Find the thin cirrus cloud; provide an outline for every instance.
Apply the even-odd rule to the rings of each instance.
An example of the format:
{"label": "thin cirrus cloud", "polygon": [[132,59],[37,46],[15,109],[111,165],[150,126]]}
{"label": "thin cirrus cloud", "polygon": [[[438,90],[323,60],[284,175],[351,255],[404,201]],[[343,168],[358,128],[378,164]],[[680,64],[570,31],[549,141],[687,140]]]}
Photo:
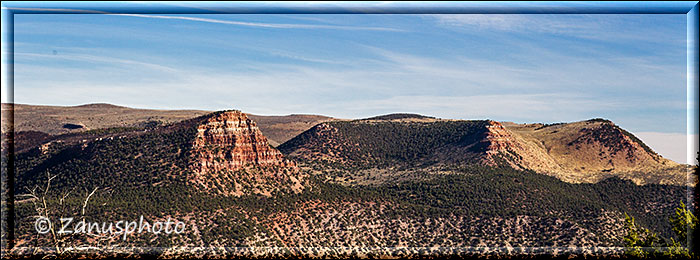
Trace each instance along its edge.
{"label": "thin cirrus cloud", "polygon": [[[677,37],[662,28],[657,28],[658,25],[652,22],[641,27],[637,19],[630,19],[633,15],[603,15],[581,14],[559,15],[545,14],[432,14],[422,16],[446,28],[461,29],[475,29],[481,32],[495,31],[500,32],[531,33],[541,33],[557,35],[565,35],[570,37],[608,42],[625,39],[649,42],[664,42],[668,43],[668,39]],[[678,46],[685,46],[687,42],[683,39],[671,43]],[[645,26],[652,29],[647,31]]]}
{"label": "thin cirrus cloud", "polygon": [[42,59],[42,60],[51,59],[69,60],[82,62],[104,64],[114,66],[114,65],[129,66],[136,66],[164,72],[180,72],[180,70],[170,67],[164,65],[140,61],[128,59],[117,58],[105,56],[101,56],[81,54],[67,54],[62,52],[60,55],[53,55],[37,53],[33,53],[15,52],[14,55],[24,57]]}
{"label": "thin cirrus cloud", "polygon": [[[609,91],[613,89],[620,91],[631,90],[625,95],[642,97],[646,94],[635,94],[645,90],[646,86],[654,86],[653,89],[658,89],[662,86],[667,86],[669,82],[684,82],[672,79],[683,78],[685,72],[681,66],[663,66],[653,64],[654,59],[641,57],[631,58],[570,57],[559,53],[543,52],[537,49],[532,49],[530,54],[538,57],[540,62],[535,64],[523,63],[505,59],[472,58],[460,55],[455,55],[447,59],[441,59],[402,53],[390,50],[366,46],[368,50],[375,54],[383,61],[382,68],[391,68],[398,73],[411,77],[421,76],[429,79],[436,84],[440,83],[462,90],[466,87],[471,91],[503,92],[522,91],[559,92],[564,85],[570,91],[590,92],[597,89]],[[628,77],[619,77],[619,75],[631,75]]]}
{"label": "thin cirrus cloud", "polygon": [[439,23],[443,25],[454,26],[474,26],[483,29],[514,30],[521,24],[524,19],[521,19],[520,16],[508,15],[495,15],[473,14],[434,14],[425,16],[433,18]]}
{"label": "thin cirrus cloud", "polygon": [[138,17],[142,18],[161,19],[179,20],[200,22],[231,25],[264,28],[287,29],[319,29],[342,30],[384,31],[399,32],[407,32],[407,30],[395,28],[385,27],[348,26],[336,25],[302,24],[276,23],[245,22],[239,21],[215,19],[195,17],[183,16],[148,15],[142,14],[118,14],[92,10],[74,9],[44,8],[27,8],[3,7],[3,9],[16,10],[41,11],[52,12],[84,13],[91,14],[99,14],[119,16]]}
{"label": "thin cirrus cloud", "polygon": [[241,26],[265,28],[286,29],[320,29],[343,30],[355,30],[378,31],[383,31],[404,32],[406,31],[402,29],[383,27],[375,27],[353,26],[330,25],[302,24],[267,23],[265,23],[236,21],[194,17],[182,16],[147,15],[139,14],[108,14],[111,15],[135,17],[158,19],[163,19],[180,20],[200,22]]}
{"label": "thin cirrus cloud", "polygon": [[55,8],[37,8],[15,7],[7,7],[3,6],[2,9],[12,10],[25,11],[32,11],[49,12],[70,13],[79,13],[100,14],[104,14],[107,12],[93,10],[83,9],[77,9]]}
{"label": "thin cirrus cloud", "polygon": [[[283,65],[247,64],[259,68],[259,72],[211,72],[204,68],[190,67],[178,69],[129,59],[88,55],[52,55],[29,53],[19,53],[20,57],[64,59],[107,65],[107,67],[92,67],[83,73],[77,68],[67,68],[59,69],[49,65],[18,64],[18,82],[23,82],[24,87],[17,92],[23,99],[57,97],[56,95],[44,95],[46,86],[52,86],[51,89],[60,89],[64,87],[84,85],[92,81],[101,83],[92,85],[96,91],[92,93],[98,96],[98,89],[105,89],[104,98],[112,98],[117,103],[127,102],[133,95],[126,95],[119,100],[119,95],[108,94],[116,87],[146,91],[136,75],[150,76],[149,71],[156,71],[170,79],[166,85],[173,89],[197,89],[198,95],[225,96],[231,97],[231,102],[253,110],[258,106],[247,98],[237,100],[241,91],[251,95],[279,99],[275,110],[259,111],[267,113],[284,113],[288,106],[303,105],[305,111],[331,111],[311,100],[333,103],[350,99],[346,109],[335,109],[334,114],[353,117],[405,109],[425,110],[429,108],[432,113],[439,113],[435,108],[451,109],[444,104],[469,104],[465,106],[456,107],[455,111],[476,111],[483,102],[496,103],[505,96],[495,95],[473,96],[468,99],[456,99],[425,95],[434,91],[438,94],[469,77],[477,81],[486,81],[490,74],[478,79],[479,73],[461,75],[450,63],[436,64],[417,58],[407,66],[405,60],[381,63],[373,70],[357,69],[332,69],[303,65]],[[509,98],[509,104],[527,106],[526,110],[517,110],[543,113],[553,109],[551,100],[563,100],[549,96],[526,95]],[[421,99],[390,98],[400,84],[403,88],[402,92],[425,97]],[[124,67],[124,80],[117,74],[118,82],[107,82],[116,72],[110,66]],[[35,76],[30,82],[25,75],[27,71],[40,72],[47,82],[40,82]],[[444,86],[430,90],[424,89],[425,77]],[[473,90],[458,87],[455,94],[462,96]],[[500,106],[505,110],[497,116],[505,118],[512,106]],[[213,109],[222,109],[225,107],[208,107],[207,102],[190,105]],[[524,85],[523,79],[513,78],[511,84]],[[177,95],[168,94],[183,102],[195,102],[199,99],[180,100]],[[430,66],[438,66],[438,70],[423,70]],[[599,104],[593,107],[602,108],[605,104]],[[42,103],[40,99],[29,103]],[[66,100],[67,104],[79,100]],[[352,107],[363,108],[360,112]],[[69,95],[63,98],[75,99]],[[204,90],[198,86],[208,86]],[[487,111],[479,115],[485,116]],[[580,108],[589,106],[575,106]]]}
{"label": "thin cirrus cloud", "polygon": [[480,29],[493,30],[514,31],[519,30],[558,33],[580,33],[586,30],[606,26],[609,22],[605,20],[585,15],[557,15],[558,19],[547,19],[552,15],[532,14],[437,14],[426,16],[436,19],[439,24],[453,26],[469,26],[476,27]]}
{"label": "thin cirrus cloud", "polygon": [[[437,115],[468,117],[480,116],[525,122],[568,121],[602,116],[617,120],[643,114],[655,120],[679,109],[677,85],[685,89],[685,82],[674,79],[685,76],[684,61],[658,51],[672,45],[655,45],[611,37],[637,22],[647,24],[642,17],[629,19],[611,16],[490,15],[373,16],[299,16],[256,16],[254,21],[231,15],[177,15],[112,14],[87,16],[83,15],[50,16],[34,19],[29,16],[18,17],[16,21],[17,40],[35,45],[14,46],[18,53],[16,76],[18,102],[55,103],[57,97],[65,98],[63,104],[85,103],[68,94],[44,95],[48,86],[59,91],[59,86],[95,86],[94,91],[81,96],[121,104],[148,104],[147,97],[140,101],[131,89],[147,92],[152,88],[162,102],[151,105],[164,108],[181,105],[204,109],[224,109],[233,106],[252,112],[271,114],[323,112],[338,117],[359,117],[406,110]],[[549,33],[574,34],[580,32],[611,38],[602,42],[553,36]],[[673,127],[664,125],[644,125],[632,130],[681,132],[681,125]],[[226,32],[201,29],[213,25],[265,29]],[[649,39],[662,41],[669,37],[654,37],[660,27],[651,27]],[[545,37],[531,37],[517,31],[544,32]],[[485,110],[480,108],[500,101],[501,106]],[[171,29],[172,21],[189,25]],[[123,97],[109,92],[110,87],[124,93]],[[192,33],[198,37],[181,37],[182,33]],[[668,27],[676,31],[675,19]],[[430,108],[445,107],[443,112]],[[56,48],[60,55],[50,55]],[[517,105],[503,105],[506,100]],[[385,33],[404,30],[408,33]],[[223,100],[220,106],[213,97]],[[355,30],[375,31],[359,33]],[[294,18],[309,20],[297,22]]]}
{"label": "thin cirrus cloud", "polygon": [[[89,55],[19,53],[19,57],[49,59],[66,59],[110,66],[119,66],[124,69],[123,74],[130,81],[106,82],[115,72],[107,67],[100,69],[93,66],[85,73],[74,71],[63,72],[48,65],[44,67],[18,67],[20,72],[33,71],[42,71],[45,78],[78,85],[77,80],[100,82],[107,90],[109,85],[144,89],[139,77],[152,77],[145,70],[163,73],[169,85],[176,82],[180,89],[199,88],[202,96],[232,97],[231,102],[255,109],[259,106],[244,99],[237,101],[238,91],[243,90],[252,95],[279,99],[277,110],[255,111],[259,113],[284,113],[288,106],[305,107],[305,111],[331,111],[311,101],[322,101],[334,104],[339,101],[352,100],[347,106],[348,110],[337,109],[333,112],[338,116],[354,117],[410,109],[416,112],[425,111],[434,114],[441,114],[440,110],[457,112],[443,115],[447,117],[456,116],[461,118],[493,116],[503,119],[519,119],[525,121],[549,121],[582,119],[593,115],[585,111],[612,111],[634,107],[629,98],[624,102],[587,96],[570,87],[566,96],[560,95],[553,96],[541,93],[561,93],[559,86],[569,78],[582,73],[586,76],[603,75],[611,68],[597,67],[587,64],[588,70],[576,67],[563,70],[556,66],[529,69],[521,66],[515,66],[492,61],[468,60],[458,57],[453,60],[441,60],[374,48],[378,60],[370,63],[356,62],[345,68],[337,69],[295,64],[246,63],[247,67],[255,68],[257,72],[213,71],[199,67],[173,67],[124,58]],[[37,93],[19,91],[22,97],[42,97],[41,86],[49,82],[35,84]],[[560,75],[559,79],[550,79],[547,84],[537,81],[539,77],[553,74]],[[212,109],[222,109],[226,107],[210,107],[208,101],[190,106]],[[619,82],[611,81],[607,84],[639,84],[626,78]],[[285,53],[285,56],[308,60],[295,54]],[[497,108],[489,108],[486,104],[502,103]],[[124,103],[131,95],[112,102]],[[593,105],[585,100],[598,100]],[[648,100],[641,99],[636,103],[643,102],[649,104]],[[178,95],[168,94],[174,98],[181,99]],[[199,86],[209,86],[203,91]],[[522,92],[515,96],[513,91]],[[540,91],[532,91],[537,86]],[[400,97],[396,94],[410,95]]]}

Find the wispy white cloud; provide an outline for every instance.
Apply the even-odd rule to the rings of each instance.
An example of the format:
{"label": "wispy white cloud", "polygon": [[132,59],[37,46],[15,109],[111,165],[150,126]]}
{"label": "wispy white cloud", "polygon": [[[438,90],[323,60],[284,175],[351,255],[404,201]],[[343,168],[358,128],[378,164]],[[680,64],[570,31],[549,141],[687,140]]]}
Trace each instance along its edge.
{"label": "wispy white cloud", "polygon": [[106,56],[101,56],[81,54],[65,53],[61,52],[60,54],[57,53],[52,55],[50,54],[33,53],[15,52],[15,56],[43,59],[51,59],[68,60],[92,63],[97,63],[109,65],[136,66],[167,72],[180,72],[179,70],[168,66],[135,60],[110,57]]}
{"label": "wispy white cloud", "polygon": [[[601,26],[603,22],[597,19],[584,19],[579,23],[564,22],[556,19],[540,19],[546,16],[553,16],[551,15],[539,15],[531,14],[527,15],[519,14],[436,14],[425,16],[433,18],[439,23],[449,26],[467,26],[486,30],[525,31],[535,31],[557,33],[564,33],[579,32],[583,29],[589,29],[597,26]],[[565,16],[559,15],[559,17],[572,17],[570,16]],[[579,15],[575,17],[586,17],[583,15]]]}
{"label": "wispy white cloud", "polygon": [[[547,121],[578,120],[601,116],[609,112],[637,108],[640,104],[662,108],[684,108],[684,103],[665,101],[650,102],[642,97],[606,97],[587,91],[594,85],[636,88],[641,82],[634,79],[614,77],[626,73],[612,65],[585,63],[574,65],[549,64],[545,66],[533,66],[461,57],[442,59],[405,54],[377,48],[368,48],[378,56],[376,60],[347,59],[338,67],[247,61],[242,61],[236,66],[248,69],[235,71],[185,65],[174,67],[125,58],[103,57],[95,55],[66,55],[65,59],[119,65],[123,69],[116,71],[111,68],[91,68],[84,72],[79,68],[21,65],[21,71],[41,74],[46,81],[33,77],[30,83],[22,72],[18,82],[31,84],[30,88],[18,90],[17,98],[36,100],[28,103],[42,103],[62,95],[38,95],[36,91],[49,85],[55,88],[86,85],[94,87],[93,97],[120,98],[111,102],[122,103],[134,98],[133,93],[121,96],[106,91],[114,87],[126,89],[133,88],[145,93],[151,89],[172,89],[169,93],[165,91],[151,94],[171,98],[162,102],[162,106],[186,104],[204,109],[219,109],[230,108],[225,104],[218,106],[212,103],[211,97],[232,97],[223,99],[262,114],[278,114],[290,111],[312,113],[322,111],[343,117],[355,117],[411,109],[415,112],[464,118],[475,117],[492,117],[500,120]],[[292,53],[281,52],[273,54],[308,61],[330,63],[335,61],[298,56]],[[66,104],[92,102],[89,95],[79,97],[88,99],[80,102],[76,95],[66,95]],[[45,59],[60,55],[19,53],[23,56]],[[271,107],[259,99],[273,101],[276,105]],[[636,69],[630,64],[621,67]],[[144,82],[149,82],[148,88],[144,88]],[[590,82],[600,76],[597,83]],[[161,73],[155,78],[153,72]]]}
{"label": "wispy white cloud", "polygon": [[[677,91],[684,90],[685,83],[677,79],[685,78],[685,71],[682,66],[656,65],[648,57],[625,58],[614,57],[604,58],[599,56],[591,57],[573,57],[532,47],[526,57],[520,59],[519,54],[513,58],[484,59],[455,55],[448,58],[436,58],[402,53],[370,46],[366,48],[378,55],[385,63],[382,67],[391,67],[396,71],[411,75],[419,75],[436,83],[427,86],[435,86],[438,80],[451,79],[452,86],[459,88],[470,87],[471,91],[504,92],[512,91],[521,92],[527,91],[542,92],[559,91],[563,89],[569,92],[593,93],[601,91],[616,91],[627,94],[625,101],[632,101],[629,96],[649,90],[639,86],[651,86]],[[538,62],[526,62],[536,55]],[[656,104],[673,101],[657,101]],[[673,81],[680,85],[672,85]]]}
{"label": "wispy white cloud", "polygon": [[[130,106],[160,108],[193,108],[213,110],[235,108],[257,114],[320,113],[339,117],[354,118],[394,112],[412,112],[450,118],[486,118],[524,122],[552,122],[581,120],[596,117],[606,117],[620,123],[613,115],[648,117],[649,122],[638,123],[633,130],[661,131],[672,128],[657,123],[659,115],[649,116],[639,111],[662,111],[667,118],[671,110],[685,110],[685,102],[663,96],[679,87],[685,93],[685,82],[674,80],[685,73],[683,67],[658,62],[654,57],[642,55],[622,55],[604,46],[581,55],[549,48],[548,42],[513,40],[516,50],[504,49],[503,54],[497,54],[498,47],[489,49],[492,42],[479,43],[464,39],[475,46],[460,46],[462,36],[456,34],[454,44],[441,42],[444,30],[425,43],[416,37],[408,37],[417,48],[398,44],[395,49],[385,42],[397,43],[404,38],[377,34],[380,38],[349,40],[360,34],[352,32],[318,40],[315,30],[309,35],[299,34],[300,43],[276,42],[273,37],[248,39],[236,33],[219,37],[199,37],[182,45],[171,43],[172,34],[156,35],[160,30],[139,32],[138,36],[129,30],[113,32],[114,27],[84,30],[93,25],[70,21],[78,25],[67,31],[85,33],[78,37],[62,35],[60,39],[89,39],[96,30],[108,32],[103,39],[79,45],[81,49],[61,47],[54,41],[35,46],[24,46],[19,54],[16,87],[17,102],[40,104],[79,104],[91,102],[107,102]],[[256,23],[183,16],[149,15],[129,15],[145,19],[174,19],[208,24],[213,23],[260,28],[317,28],[315,24],[333,24],[333,17],[324,16],[329,22],[310,22],[313,24]],[[111,41],[114,35],[125,35],[142,40],[144,35],[165,40],[148,46],[175,46],[171,49],[141,48],[132,44],[116,47]],[[34,27],[22,22],[24,30],[32,32],[36,28],[53,31],[54,27],[65,28],[64,24],[47,26],[30,20]],[[496,17],[482,26],[499,26],[492,23],[506,23],[504,30],[515,30],[521,22],[501,21]],[[58,55],[50,55],[51,49],[58,49]],[[188,49],[189,57],[178,55]],[[334,20],[343,24],[353,24],[347,21]],[[24,42],[37,37],[25,37]]]}
{"label": "wispy white cloud", "polygon": [[[143,80],[148,80],[149,71],[138,72],[126,70],[120,73],[108,68],[91,70],[87,73],[68,68],[61,69],[23,66],[22,71],[33,71],[42,75],[43,80],[35,78],[30,82],[21,77],[18,81],[23,86],[17,89],[18,102],[33,103],[61,102],[67,104],[91,102],[107,102],[144,107],[173,108],[186,104],[190,107],[215,110],[236,107],[253,113],[264,114],[305,113],[323,113],[339,117],[355,118],[394,112],[413,112],[451,118],[489,118],[501,120],[540,121],[546,122],[585,119],[596,116],[596,111],[612,111],[628,105],[623,102],[612,102],[573,92],[516,94],[504,92],[497,94],[479,94],[478,88],[462,82],[462,78],[443,78],[438,71],[427,71],[428,75],[417,75],[412,71],[405,71],[400,67],[389,66],[384,68],[338,70],[296,65],[261,66],[257,72],[213,72],[199,68],[187,69],[188,73],[171,72],[161,75],[169,80],[150,81],[145,89]],[[214,103],[211,97],[217,97],[226,103]],[[425,84],[436,84],[430,89]]]}
{"label": "wispy white cloud", "polygon": [[[127,70],[116,76],[120,81],[106,79],[113,70],[108,68],[91,70],[87,72],[72,68],[51,69],[34,66],[19,65],[23,71],[34,71],[43,76],[43,80],[29,82],[20,78],[16,90],[19,103],[72,105],[94,102],[104,102],[143,108],[181,109],[186,108],[215,110],[237,108],[251,113],[268,114],[309,113],[348,118],[367,117],[385,113],[400,112],[410,112],[448,118],[506,120],[524,123],[541,122],[576,121],[598,116],[595,111],[613,111],[626,106],[625,102],[611,102],[576,93],[502,94],[469,95],[464,93],[455,96],[431,95],[381,95],[397,85],[403,84],[408,88],[420,88],[422,84],[412,84],[421,77],[400,79],[414,72],[398,72],[391,68],[376,71],[360,70],[337,71],[305,66],[270,66],[269,70],[252,73],[215,73],[198,68],[188,69],[189,73],[161,71],[170,80],[156,80],[147,84],[132,78],[138,76]],[[687,142],[685,134],[670,134],[655,132],[634,133],[660,154],[677,162],[686,162],[685,146]],[[142,74],[147,76],[154,67],[134,67],[134,71],[146,69]],[[100,78],[107,80],[94,80]]]}
{"label": "wispy white cloud", "polygon": [[255,48],[251,48],[251,49],[263,52],[273,56],[291,59],[301,61],[317,63],[336,64],[344,64],[344,62],[329,59],[325,59],[306,56],[295,53],[282,51],[278,50],[266,50]]}
{"label": "wispy white cloud", "polygon": [[299,24],[269,23],[247,22],[205,18],[196,17],[180,16],[150,15],[138,14],[111,14],[109,15],[123,16],[147,18],[180,20],[201,22],[232,25],[251,27],[284,29],[322,29],[345,30],[354,30],[377,31],[388,31],[401,32],[406,31],[402,29],[383,27],[346,26],[338,25]]}
{"label": "wispy white cloud", "polygon": [[157,19],[180,20],[189,21],[211,23],[250,27],[280,29],[323,29],[340,30],[363,31],[374,31],[397,32],[408,32],[404,29],[385,27],[359,26],[330,25],[318,24],[283,23],[272,23],[250,22],[206,18],[185,16],[163,15],[139,14],[110,13],[101,11],[82,9],[70,9],[48,8],[29,8],[7,7],[2,7],[2,9],[35,11],[58,12],[74,13],[99,14],[118,16],[137,17],[144,18]]}
{"label": "wispy white cloud", "polygon": [[[651,42],[663,42],[668,43],[669,36],[673,34],[664,28],[656,28],[652,26],[641,27],[633,22],[626,20],[632,17],[641,15],[627,14],[623,15],[607,14],[431,14],[422,16],[447,28],[464,29],[476,29],[481,32],[493,31],[529,33],[546,33],[558,35],[565,35],[578,38],[605,41],[633,40]],[[678,46],[685,46],[684,40],[672,42]],[[643,15],[648,19],[653,19],[652,15]]]}
{"label": "wispy white cloud", "polygon": [[3,6],[0,8],[10,10],[32,11],[56,12],[71,13],[79,13],[100,14],[105,14],[106,12],[94,10],[82,9],[77,9],[55,8],[37,8],[15,7],[7,7]]}
{"label": "wispy white cloud", "polygon": [[438,14],[434,15],[426,15],[436,19],[440,24],[452,26],[474,26],[480,29],[514,30],[521,26],[524,19],[518,16],[510,15],[488,14]]}

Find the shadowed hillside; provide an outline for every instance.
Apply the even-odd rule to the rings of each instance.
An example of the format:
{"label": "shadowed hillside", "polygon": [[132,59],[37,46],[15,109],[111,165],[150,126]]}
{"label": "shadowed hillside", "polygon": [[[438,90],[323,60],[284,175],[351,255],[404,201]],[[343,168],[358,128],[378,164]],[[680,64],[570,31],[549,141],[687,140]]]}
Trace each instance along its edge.
{"label": "shadowed hillside", "polygon": [[661,157],[633,135],[609,121],[600,119],[552,125],[532,124],[521,125],[484,120],[477,121],[430,119],[414,116],[407,117],[421,120],[407,120],[404,116],[390,115],[361,120],[328,122],[320,124],[279,146],[282,152],[318,170],[353,169],[351,176],[337,176],[350,181],[397,178],[396,169],[406,170],[406,174],[413,170],[444,165],[467,165],[506,166],[554,176],[568,182],[596,182],[614,176],[631,180],[638,184],[655,183],[685,185],[687,167]]}

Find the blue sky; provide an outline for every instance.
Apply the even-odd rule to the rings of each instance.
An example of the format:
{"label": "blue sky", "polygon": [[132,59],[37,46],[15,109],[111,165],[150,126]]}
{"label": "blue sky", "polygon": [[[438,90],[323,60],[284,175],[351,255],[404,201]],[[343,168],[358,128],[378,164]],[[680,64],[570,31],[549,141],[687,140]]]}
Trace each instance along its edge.
{"label": "blue sky", "polygon": [[[343,118],[360,118],[395,112],[410,112],[446,118],[469,119],[489,119],[523,123],[576,121],[600,117],[609,119],[639,136],[663,155],[677,161],[685,161],[686,129],[686,16],[679,14],[638,15],[498,14],[391,15],[365,14],[198,15],[194,14],[168,15],[39,14],[14,14],[15,66],[14,102],[23,104],[72,105],[100,102],[142,108],[219,110],[236,108],[253,114],[280,115],[296,113],[319,114]],[[7,100],[3,86],[3,103]]]}

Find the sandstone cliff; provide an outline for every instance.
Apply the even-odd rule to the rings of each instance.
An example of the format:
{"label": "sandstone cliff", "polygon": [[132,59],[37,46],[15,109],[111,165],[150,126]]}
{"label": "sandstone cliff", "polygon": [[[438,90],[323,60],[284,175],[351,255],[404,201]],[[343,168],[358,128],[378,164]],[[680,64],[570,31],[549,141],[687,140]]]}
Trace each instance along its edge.
{"label": "sandstone cliff", "polygon": [[208,189],[214,189],[229,195],[240,195],[250,192],[258,194],[268,195],[281,190],[290,190],[298,193],[302,188],[302,177],[298,175],[299,171],[294,163],[284,158],[278,150],[269,145],[267,139],[258,128],[253,120],[249,119],[246,114],[239,111],[225,111],[211,114],[197,126],[197,131],[192,146],[193,163],[192,168],[195,174],[193,180]]}
{"label": "sandstone cliff", "polygon": [[261,132],[253,121],[240,111],[231,111],[213,115],[205,123],[198,126],[197,135],[193,144],[193,152],[197,158],[197,164],[194,170],[199,174],[204,174],[228,170],[233,171],[250,167],[264,167],[268,166],[293,167],[293,162],[284,159],[279,151],[269,145],[267,139]]}

